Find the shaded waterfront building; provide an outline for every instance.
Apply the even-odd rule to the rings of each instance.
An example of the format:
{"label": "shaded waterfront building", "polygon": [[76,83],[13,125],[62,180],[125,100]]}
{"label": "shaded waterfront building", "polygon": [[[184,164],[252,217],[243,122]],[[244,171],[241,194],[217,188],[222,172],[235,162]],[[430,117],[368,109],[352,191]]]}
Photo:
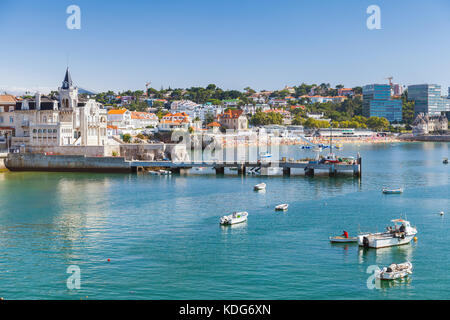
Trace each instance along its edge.
{"label": "shaded waterfront building", "polygon": [[386,118],[390,122],[402,122],[402,100],[392,99],[391,96],[391,86],[387,84],[371,84],[363,87],[363,116],[368,117],[382,117]]}
{"label": "shaded waterfront building", "polygon": [[441,86],[434,84],[422,84],[420,85],[412,85],[408,86],[408,99],[415,102],[415,114],[416,116],[422,113],[430,115],[439,115],[443,112],[450,112],[450,99],[441,96]]}

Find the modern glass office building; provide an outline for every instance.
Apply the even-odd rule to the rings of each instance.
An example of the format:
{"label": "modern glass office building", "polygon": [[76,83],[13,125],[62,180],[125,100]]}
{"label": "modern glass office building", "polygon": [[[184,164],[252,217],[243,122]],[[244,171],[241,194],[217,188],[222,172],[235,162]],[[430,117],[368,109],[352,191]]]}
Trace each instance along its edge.
{"label": "modern glass office building", "polygon": [[434,84],[424,84],[420,85],[412,85],[408,86],[408,99],[415,102],[415,115],[422,113],[432,115],[439,115],[443,112],[447,112],[450,111],[450,100],[441,96],[441,86]]}
{"label": "modern glass office building", "polygon": [[391,99],[391,86],[387,84],[373,84],[371,85],[367,85],[363,87],[363,116],[368,117],[383,117],[392,122],[402,122],[402,100],[395,100]]}

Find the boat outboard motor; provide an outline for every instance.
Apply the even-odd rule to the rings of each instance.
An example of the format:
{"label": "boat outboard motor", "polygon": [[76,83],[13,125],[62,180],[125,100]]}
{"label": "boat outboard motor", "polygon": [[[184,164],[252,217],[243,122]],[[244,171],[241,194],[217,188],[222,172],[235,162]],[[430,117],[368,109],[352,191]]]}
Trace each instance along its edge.
{"label": "boat outboard motor", "polygon": [[369,247],[369,239],[367,237],[363,237],[363,243],[364,247]]}

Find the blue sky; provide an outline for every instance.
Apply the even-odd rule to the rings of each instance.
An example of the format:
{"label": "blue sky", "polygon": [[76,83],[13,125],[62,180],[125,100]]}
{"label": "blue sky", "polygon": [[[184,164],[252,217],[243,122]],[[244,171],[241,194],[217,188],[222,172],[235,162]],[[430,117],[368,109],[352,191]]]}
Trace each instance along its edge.
{"label": "blue sky", "polygon": [[[384,82],[386,77],[394,76],[394,81],[403,84],[423,83],[428,82],[441,84],[445,94],[450,83],[450,42],[448,38],[450,27],[450,2],[446,0],[397,0],[393,1],[367,0],[279,0],[275,1],[259,0],[192,0],[104,1],[0,0],[0,32],[2,47],[0,51],[0,88],[8,90],[23,88],[55,88],[61,84],[68,60],[74,81],[78,86],[97,91],[108,90],[144,89],[146,81],[151,80],[154,88],[202,86],[212,83],[227,89],[242,89],[248,85],[256,89],[276,89],[288,85],[325,82],[350,86]],[[82,30],[67,30],[66,25],[66,7],[76,3],[81,9]],[[369,31],[366,26],[366,9],[372,3],[381,7],[382,29]]]}

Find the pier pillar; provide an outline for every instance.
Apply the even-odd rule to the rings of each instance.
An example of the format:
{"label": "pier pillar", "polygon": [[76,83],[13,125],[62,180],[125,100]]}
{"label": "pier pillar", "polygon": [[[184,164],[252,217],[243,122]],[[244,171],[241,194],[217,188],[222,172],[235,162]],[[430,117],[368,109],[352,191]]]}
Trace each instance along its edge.
{"label": "pier pillar", "polygon": [[216,170],[216,174],[219,175],[224,175],[225,171],[225,168],[223,167],[216,167],[215,170]]}
{"label": "pier pillar", "polygon": [[336,176],[337,171],[334,164],[332,164],[329,169],[329,176],[332,177]]}
{"label": "pier pillar", "polygon": [[312,168],[306,167],[305,170],[305,176],[313,177],[314,175],[314,169]]}
{"label": "pier pillar", "polygon": [[245,175],[246,173],[246,167],[243,165],[239,166],[238,167],[238,175]]}
{"label": "pier pillar", "polygon": [[360,155],[359,154],[358,152],[357,166],[356,175],[359,177],[361,177],[362,173],[362,159]]}
{"label": "pier pillar", "polygon": [[283,170],[283,175],[286,176],[290,176],[291,174],[291,168],[287,167],[284,167]]}

